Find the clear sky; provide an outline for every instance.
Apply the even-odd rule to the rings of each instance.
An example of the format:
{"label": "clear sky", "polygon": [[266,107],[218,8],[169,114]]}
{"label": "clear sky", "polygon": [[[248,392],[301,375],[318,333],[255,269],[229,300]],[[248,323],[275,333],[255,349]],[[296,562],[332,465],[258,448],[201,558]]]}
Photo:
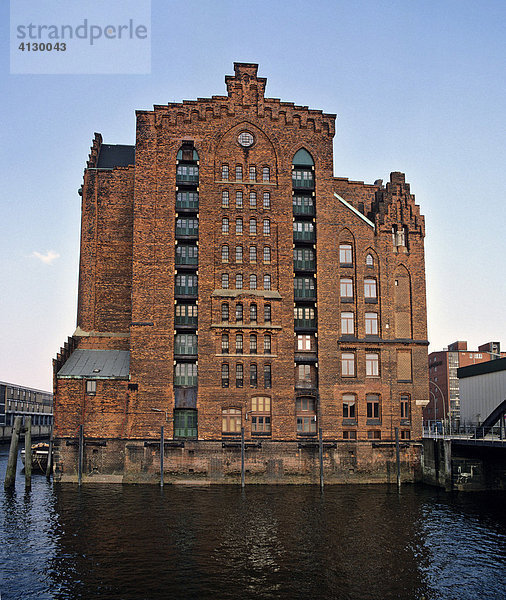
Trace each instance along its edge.
{"label": "clear sky", "polygon": [[224,75],[233,73],[233,61],[259,62],[259,75],[268,78],[266,95],[338,114],[334,147],[335,175],[372,183],[379,178],[387,180],[391,171],[404,171],[426,220],[426,258],[430,351],[440,349],[458,339],[468,340],[471,348],[493,339],[506,345],[504,242],[506,189],[506,82],[505,45],[506,1],[374,0],[251,1],[235,0],[153,0],[151,75],[11,75],[9,71],[9,4],[0,5],[0,100],[2,107],[0,276],[0,380],[51,390],[51,359],[75,328],[81,200],[77,194],[94,131],[101,132],[105,143],[135,144],[135,109],[149,109],[155,104],[225,94]]}

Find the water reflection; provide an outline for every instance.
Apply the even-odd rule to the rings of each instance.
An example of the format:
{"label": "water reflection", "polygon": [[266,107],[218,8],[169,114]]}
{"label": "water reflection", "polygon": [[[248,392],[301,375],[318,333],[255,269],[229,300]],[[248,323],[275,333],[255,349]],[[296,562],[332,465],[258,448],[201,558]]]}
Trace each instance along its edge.
{"label": "water reflection", "polygon": [[317,487],[282,486],[237,488],[229,486],[188,488],[167,485],[163,491],[154,486],[86,486],[82,488],[50,485],[43,478],[35,478],[31,493],[25,495],[21,479],[15,492],[3,494],[1,559],[4,566],[3,597],[60,600],[105,598],[115,600],[171,598],[198,599],[379,599],[446,599],[505,598],[506,586],[500,576],[505,564],[506,523],[502,508],[505,495],[468,495],[452,496],[432,490],[406,486],[399,497],[395,488],[383,486],[327,487],[322,495]]}

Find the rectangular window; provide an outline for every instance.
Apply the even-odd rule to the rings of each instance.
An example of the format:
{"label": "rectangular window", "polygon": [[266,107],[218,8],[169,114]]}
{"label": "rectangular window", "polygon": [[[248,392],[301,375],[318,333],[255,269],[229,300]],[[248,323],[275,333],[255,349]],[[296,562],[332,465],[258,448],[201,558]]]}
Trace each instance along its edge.
{"label": "rectangular window", "polygon": [[96,393],[96,381],[94,380],[87,380],[86,383],[86,394],[89,395],[95,395]]}
{"label": "rectangular window", "polygon": [[241,410],[232,408],[230,409],[222,409],[222,432],[226,434],[241,434],[242,418]]}
{"label": "rectangular window", "polygon": [[339,256],[341,265],[350,265],[353,263],[352,252],[352,246],[349,244],[341,244],[339,247]]}
{"label": "rectangular window", "polygon": [[253,397],[251,401],[251,426],[252,434],[262,434],[271,433],[271,399],[268,397]]}
{"label": "rectangular window", "polygon": [[408,430],[401,430],[400,435],[400,439],[403,440],[410,440],[411,438],[410,431]]}
{"label": "rectangular window", "polygon": [[357,438],[357,431],[355,430],[343,430],[343,440],[356,440]]}
{"label": "rectangular window", "polygon": [[367,436],[369,440],[380,440],[381,438],[381,431],[379,430],[370,430],[367,432]]}
{"label": "rectangular window", "polygon": [[341,312],[341,335],[354,335],[354,314],[351,312]]}
{"label": "rectangular window", "polygon": [[238,388],[242,388],[243,386],[243,365],[239,362],[236,366],[236,387]]}
{"label": "rectangular window", "polygon": [[311,351],[312,347],[311,341],[313,336],[304,334],[300,334],[298,335],[297,336],[297,350],[300,351]]}
{"label": "rectangular window", "polygon": [[375,353],[366,353],[366,376],[371,377],[379,377],[379,354]]}
{"label": "rectangular window", "polygon": [[341,278],[340,283],[340,292],[341,300],[349,300],[347,301],[353,300],[353,283],[352,279],[346,278]]}
{"label": "rectangular window", "polygon": [[378,314],[374,313],[366,312],[365,315],[365,335],[378,335]]}
{"label": "rectangular window", "polygon": [[375,279],[364,279],[364,296],[366,301],[377,301],[377,288]]}
{"label": "rectangular window", "polygon": [[379,396],[369,394],[366,398],[366,408],[367,412],[366,415],[368,420],[381,420],[380,401]]}
{"label": "rectangular window", "polygon": [[311,383],[312,380],[311,375],[311,366],[308,364],[299,364],[297,367],[297,380],[300,384],[300,382],[307,383]]}
{"label": "rectangular window", "polygon": [[401,395],[400,400],[400,404],[401,420],[405,421],[409,421],[411,417],[410,414],[410,397],[406,395]]}
{"label": "rectangular window", "polygon": [[343,352],[341,356],[341,372],[343,377],[355,377],[355,353]]}
{"label": "rectangular window", "polygon": [[250,387],[256,388],[258,384],[257,371],[257,365],[255,364],[251,364],[250,367]]}
{"label": "rectangular window", "polygon": [[301,397],[296,399],[296,417],[297,433],[299,434],[316,433],[317,423],[314,397]]}

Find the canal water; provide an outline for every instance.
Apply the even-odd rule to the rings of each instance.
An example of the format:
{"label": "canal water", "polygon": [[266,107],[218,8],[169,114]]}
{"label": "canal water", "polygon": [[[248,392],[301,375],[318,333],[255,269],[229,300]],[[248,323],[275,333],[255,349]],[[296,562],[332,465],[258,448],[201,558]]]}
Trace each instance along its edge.
{"label": "canal water", "polygon": [[48,483],[42,475],[34,475],[31,492],[25,492],[23,474],[19,471],[15,490],[4,492],[3,487],[8,448],[0,446],[1,503],[0,526],[1,599],[59,600],[226,599],[447,600],[502,600],[506,598],[506,495],[502,493],[449,494],[430,488],[404,485],[399,496],[394,486],[328,486],[322,495],[318,487],[272,486],[251,486],[242,491],[236,486],[191,487],[123,486],[119,485],[61,486]]}

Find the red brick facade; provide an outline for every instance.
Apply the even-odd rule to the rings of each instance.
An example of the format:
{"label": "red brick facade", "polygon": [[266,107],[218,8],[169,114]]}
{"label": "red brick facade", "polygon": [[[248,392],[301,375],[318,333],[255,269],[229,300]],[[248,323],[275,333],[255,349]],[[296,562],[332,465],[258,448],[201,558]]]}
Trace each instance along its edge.
{"label": "red brick facade", "polygon": [[[402,173],[392,173],[388,184],[354,182],[333,176],[334,115],[264,97],[266,79],[257,77],[257,64],[235,63],[235,75],[226,77],[228,95],[156,107],[151,111],[138,111],[135,160],[118,159],[120,147],[106,146],[96,134],[83,180],[78,326],[68,346],[55,361],[55,433],[60,450],[59,473],[75,472],[71,450],[65,450],[65,440],[74,439],[81,424],[86,439],[102,440],[111,447],[148,448],[164,425],[166,438],[204,454],[198,472],[212,472],[201,465],[222,459],[208,450],[218,442],[235,443],[243,426],[246,440],[265,452],[264,471],[273,474],[272,459],[303,475],[308,470],[296,456],[302,446],[310,448],[320,429],[331,454],[325,457],[326,470],[337,461],[336,481],[360,468],[386,473],[395,430],[399,428],[411,479],[417,462],[423,407],[428,397],[424,246],[424,221]],[[129,371],[113,377],[85,371],[61,371],[75,350],[129,351]],[[168,470],[188,472],[189,459],[176,459]],[[115,458],[113,472],[131,472],[127,462]],[[363,462],[350,470],[347,460],[360,455]],[[89,380],[95,381],[92,395],[85,391]]]}

